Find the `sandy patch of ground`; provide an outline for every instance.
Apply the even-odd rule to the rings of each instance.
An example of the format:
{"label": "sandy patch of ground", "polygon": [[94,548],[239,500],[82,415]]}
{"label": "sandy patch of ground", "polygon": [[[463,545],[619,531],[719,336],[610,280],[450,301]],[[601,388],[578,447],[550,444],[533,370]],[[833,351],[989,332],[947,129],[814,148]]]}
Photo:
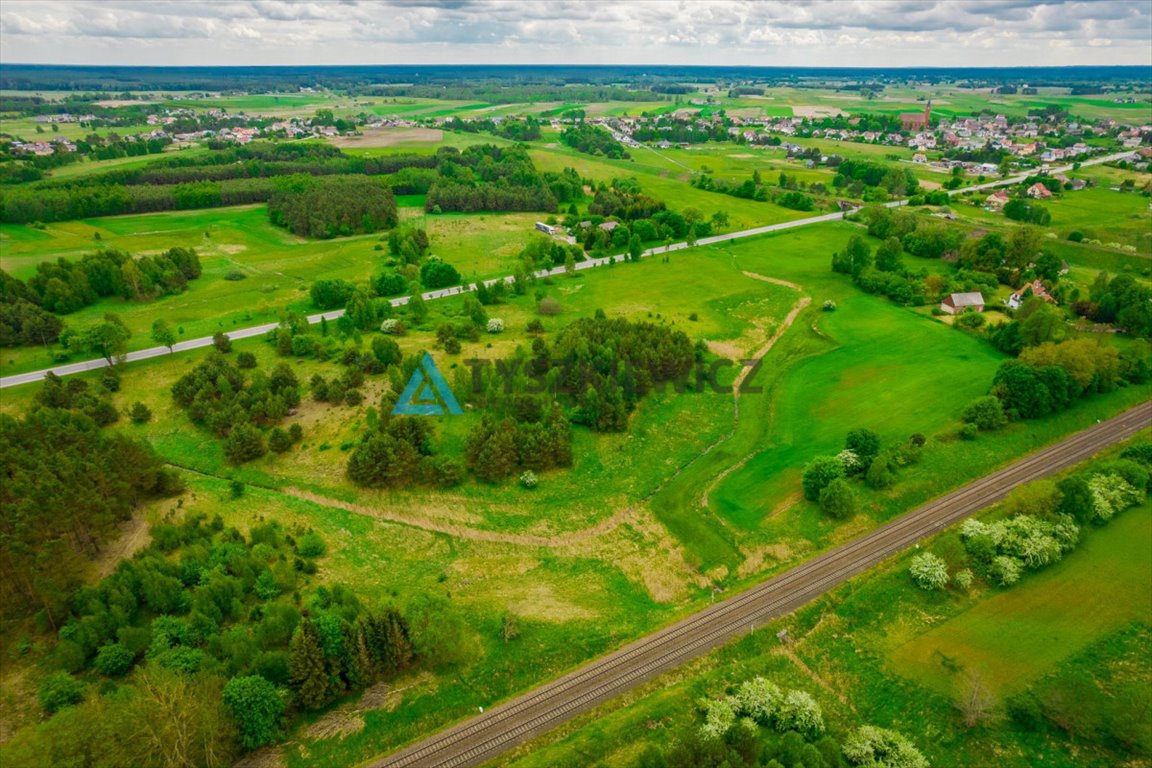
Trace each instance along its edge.
{"label": "sandy patch of ground", "polygon": [[[629,507],[622,508],[595,525],[581,530],[553,535],[508,533],[477,529],[461,523],[480,523],[481,517],[462,511],[462,500],[458,499],[451,503],[438,504],[439,499],[433,498],[421,506],[421,513],[400,514],[391,511],[395,506],[390,502],[377,507],[353,503],[327,497],[297,488],[285,488],[283,493],[322,506],[341,509],[389,522],[464,539],[536,547],[557,548],[604,536],[633,517],[635,510]],[[431,509],[435,517],[452,517],[454,522],[446,522],[441,519],[429,519],[422,514]]]}
{"label": "sandy patch of ground", "polygon": [[400,128],[387,127],[383,128],[364,128],[361,135],[336,137],[329,140],[333,145],[343,148],[362,148],[385,147],[401,143],[414,142],[434,143],[442,140],[444,134],[440,129],[422,128]]}
{"label": "sandy patch of ground", "polygon": [[508,611],[519,617],[554,623],[595,619],[598,614],[594,611],[564,599],[557,594],[554,586],[546,582],[511,584],[488,593],[499,602],[505,605]]}
{"label": "sandy patch of ground", "polygon": [[[345,704],[326,714],[302,732],[303,738],[315,740],[337,738],[343,739],[362,730],[365,725],[363,714],[368,711],[379,710],[394,711],[402,701],[405,692],[415,689],[434,689],[436,685],[434,677],[430,673],[424,672],[412,677],[402,678],[392,683],[379,682],[365,690],[357,702]],[[280,759],[275,762],[247,763],[237,764],[238,768],[275,768],[283,764]],[[278,750],[274,755],[279,758]]]}
{"label": "sandy patch of ground", "polygon": [[302,737],[310,739],[328,739],[338,737],[342,739],[363,729],[366,723],[359,712],[341,707],[326,714],[310,726],[303,732]]}
{"label": "sandy patch of ground", "polygon": [[744,350],[734,342],[730,341],[724,341],[708,340],[706,343],[710,351],[718,356],[733,360],[742,357]]}
{"label": "sandy patch of ground", "polygon": [[276,745],[262,748],[246,755],[234,764],[233,768],[283,768],[286,764],[280,747]]}
{"label": "sandy patch of ground", "polygon": [[921,187],[929,191],[941,189],[943,186],[941,183],[933,181],[924,180],[920,180],[919,183]]}
{"label": "sandy patch of ground", "polygon": [[797,106],[793,105],[791,108],[795,117],[810,118],[831,117],[839,114],[850,115],[850,113],[837,107],[811,106]]}
{"label": "sandy patch of ground", "polygon": [[726,156],[737,159],[747,159],[752,158],[755,156],[747,153],[737,153],[735,154],[730,154]]}
{"label": "sandy patch of ground", "polygon": [[786,563],[796,557],[796,553],[787,541],[778,541],[761,546],[751,550],[740,565],[736,570],[736,575],[741,577],[750,576],[771,567],[777,563]]}
{"label": "sandy patch of ground", "polygon": [[128,106],[155,104],[160,102],[153,100],[125,100],[111,99],[93,102],[97,105],[106,108],[116,108]]}
{"label": "sandy patch of ground", "polygon": [[247,246],[242,244],[219,244],[215,246],[219,251],[229,255],[234,255],[247,250]]}
{"label": "sandy patch of ground", "polygon": [[803,492],[797,491],[789,495],[779,501],[769,514],[768,519],[774,519],[796,506],[803,498]]}
{"label": "sandy patch of ground", "polygon": [[790,561],[795,557],[795,553],[789,544],[785,542],[777,542],[772,544],[760,546],[749,551],[744,561],[737,569],[737,575],[742,578],[759,573],[778,563]]}
{"label": "sandy patch of ground", "polygon": [[585,540],[559,549],[558,553],[570,556],[597,558],[613,564],[633,583],[641,585],[655,601],[663,603],[678,601],[687,598],[690,586],[705,587],[708,582],[689,563],[678,541],[673,538],[647,507],[639,507],[631,510],[632,514],[626,525],[621,526],[610,536],[595,540]]}
{"label": "sandy patch of ground", "polygon": [[100,579],[112,574],[119,562],[132,557],[135,553],[146,547],[151,541],[150,527],[142,514],[139,513],[131,519],[118,524],[121,534],[116,540],[108,544],[97,556],[93,561]]}

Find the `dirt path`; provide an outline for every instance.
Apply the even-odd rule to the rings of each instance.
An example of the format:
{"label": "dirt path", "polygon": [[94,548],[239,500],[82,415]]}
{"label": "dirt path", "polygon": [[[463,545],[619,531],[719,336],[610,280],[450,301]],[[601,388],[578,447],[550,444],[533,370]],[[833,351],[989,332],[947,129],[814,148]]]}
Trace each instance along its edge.
{"label": "dirt path", "polygon": [[549,536],[507,533],[481,530],[400,515],[376,508],[321,496],[312,492],[290,487],[282,490],[283,494],[323,506],[340,509],[385,521],[464,539],[523,546],[556,548],[568,546],[605,535],[632,519],[637,511],[635,506],[625,507],[594,526],[577,531]]}
{"label": "dirt path", "polygon": [[805,675],[821,688],[838,699],[843,704],[856,713],[856,709],[842,691],[832,686],[807,665],[791,648],[785,646],[777,649],[777,653],[786,657]]}
{"label": "dirt path", "polygon": [[149,544],[151,540],[150,527],[139,512],[136,516],[118,526],[122,533],[115,541],[109,543],[94,560],[98,576],[101,579],[110,575],[121,561],[129,558]]}
{"label": "dirt path", "polygon": [[771,277],[748,271],[741,271],[744,275],[750,278],[779,285],[790,288],[797,291],[802,291],[802,287],[797,284],[777,278]]}
{"label": "dirt path", "polygon": [[[793,323],[800,312],[812,302],[809,296],[798,299],[771,337],[753,354],[753,359],[759,361],[765,356]],[[741,468],[759,452],[753,451],[717,475],[707,486],[701,496],[700,506],[707,508],[709,503],[709,494],[731,473]],[[745,367],[737,376],[733,383],[734,422],[739,422],[739,402],[741,386],[753,368]],[[744,275],[751,278],[787,287],[797,291],[803,290],[799,285],[779,279],[744,271]]]}

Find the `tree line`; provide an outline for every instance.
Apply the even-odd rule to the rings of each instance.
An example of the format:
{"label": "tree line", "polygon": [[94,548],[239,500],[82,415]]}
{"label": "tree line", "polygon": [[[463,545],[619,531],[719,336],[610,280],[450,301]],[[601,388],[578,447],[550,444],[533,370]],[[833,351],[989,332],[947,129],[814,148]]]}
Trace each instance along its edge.
{"label": "tree line", "polygon": [[355,176],[330,176],[316,177],[297,175],[278,180],[275,191],[268,199],[269,220],[276,225],[285,227],[297,235],[318,238],[328,238],[356,233],[369,233],[394,227],[398,222],[397,206],[391,191],[377,180]]}
{"label": "tree line", "polygon": [[524,146],[500,147],[489,145],[473,145],[461,151],[446,147],[437,151],[439,176],[428,191],[424,208],[431,212],[520,211],[555,211],[557,201],[549,186],[538,172]]}
{"label": "tree line", "polygon": [[368,157],[347,155],[333,145],[317,142],[254,142],[247,145],[211,151],[205,154],[174,154],[160,158],[142,168],[114,169],[78,179],[52,180],[35,186],[39,189],[117,185],[171,185],[190,182],[272,177],[297,174],[320,175],[386,175],[410,168],[436,169],[438,159],[432,154],[401,153]]}
{"label": "tree line", "polygon": [[458,117],[452,117],[444,122],[443,129],[471,133],[485,132],[515,141],[522,142],[539,140],[541,136],[540,123],[534,116],[529,115],[523,119],[509,118],[503,118],[498,121],[491,118],[474,118],[465,120]]}
{"label": "tree line", "polygon": [[26,282],[0,270],[0,346],[48,345],[60,340],[65,333],[65,324],[55,315],[71,313],[107,297],[117,296],[131,300],[147,300],[184,291],[189,280],[197,279],[202,271],[195,250],[177,247],[158,255],[135,258],[123,251],[104,249],[74,262],[61,258],[54,262],[42,262],[37,265],[37,272]]}
{"label": "tree line", "polygon": [[112,184],[93,186],[71,185],[66,187],[37,189],[23,186],[7,190],[0,203],[0,221],[19,224],[61,221],[82,218],[247,204],[267,201],[276,188],[271,179],[246,178],[221,181],[202,181],[171,185],[133,185]]}
{"label": "tree line", "polygon": [[603,156],[612,159],[627,159],[630,155],[624,145],[617,141],[607,129],[601,126],[580,121],[561,131],[561,141],[565,144],[580,152],[596,156]]}

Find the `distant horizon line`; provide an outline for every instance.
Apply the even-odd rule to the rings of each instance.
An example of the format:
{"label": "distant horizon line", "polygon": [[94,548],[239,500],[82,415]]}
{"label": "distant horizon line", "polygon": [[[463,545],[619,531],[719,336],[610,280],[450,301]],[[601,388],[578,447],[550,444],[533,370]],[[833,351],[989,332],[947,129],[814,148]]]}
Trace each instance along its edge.
{"label": "distant horizon line", "polygon": [[239,69],[325,69],[348,68],[474,68],[603,69],[643,68],[696,70],[780,70],[803,71],[967,71],[1020,70],[1025,71],[1087,69],[1144,69],[1152,79],[1152,64],[1087,64],[949,66],[929,65],[815,66],[745,64],[735,65],[631,63],[587,64],[489,63],[425,63],[403,64],[392,63],[356,64],[133,64],[116,63],[84,64],[77,63],[7,62],[0,60],[0,67],[82,68],[89,69],[111,68],[132,69],[181,69],[204,70]]}

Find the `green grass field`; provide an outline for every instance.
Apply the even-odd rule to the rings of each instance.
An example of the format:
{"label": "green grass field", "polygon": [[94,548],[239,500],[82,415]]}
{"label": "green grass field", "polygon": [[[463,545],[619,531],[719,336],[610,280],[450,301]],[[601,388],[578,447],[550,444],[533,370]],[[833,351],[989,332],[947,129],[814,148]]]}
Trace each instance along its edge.
{"label": "green grass field", "polygon": [[[1043,694],[1075,674],[1117,685],[1146,686],[1152,675],[1146,649],[1152,623],[1152,503],[1125,511],[1105,528],[1086,531],[1083,543],[1063,561],[1006,590],[984,589],[967,596],[931,594],[915,588],[906,573],[910,552],[840,587],[813,604],[590,713],[496,761],[495,765],[534,768],[564,763],[575,755],[595,755],[604,766],[631,768],[647,743],[670,747],[678,734],[698,723],[691,704],[703,696],[715,696],[752,675],[764,675],[780,686],[805,689],[821,703],[831,733],[839,735],[864,722],[907,732],[936,767],[983,765],[991,753],[1003,767],[1143,765],[1140,760],[1112,745],[1093,744],[1069,737],[1054,728],[1031,733],[1004,719],[972,729],[964,728],[954,705],[961,668],[982,668],[1002,707],[1003,698],[1029,686]],[[774,633],[786,628],[795,640],[792,649],[804,667],[788,659]],[[939,550],[957,535],[950,530],[927,545]],[[950,659],[951,670],[941,664],[941,652]]]}
{"label": "green grass field", "polygon": [[956,688],[955,675],[941,664],[942,658],[964,669],[982,669],[1000,694],[1005,695],[1019,691],[1099,639],[1137,620],[1152,622],[1152,514],[1148,507],[1128,511],[1102,530],[1088,532],[1082,546],[1066,560],[1027,579],[1019,587],[994,594],[904,643],[898,635],[888,655],[891,670],[948,695]]}

